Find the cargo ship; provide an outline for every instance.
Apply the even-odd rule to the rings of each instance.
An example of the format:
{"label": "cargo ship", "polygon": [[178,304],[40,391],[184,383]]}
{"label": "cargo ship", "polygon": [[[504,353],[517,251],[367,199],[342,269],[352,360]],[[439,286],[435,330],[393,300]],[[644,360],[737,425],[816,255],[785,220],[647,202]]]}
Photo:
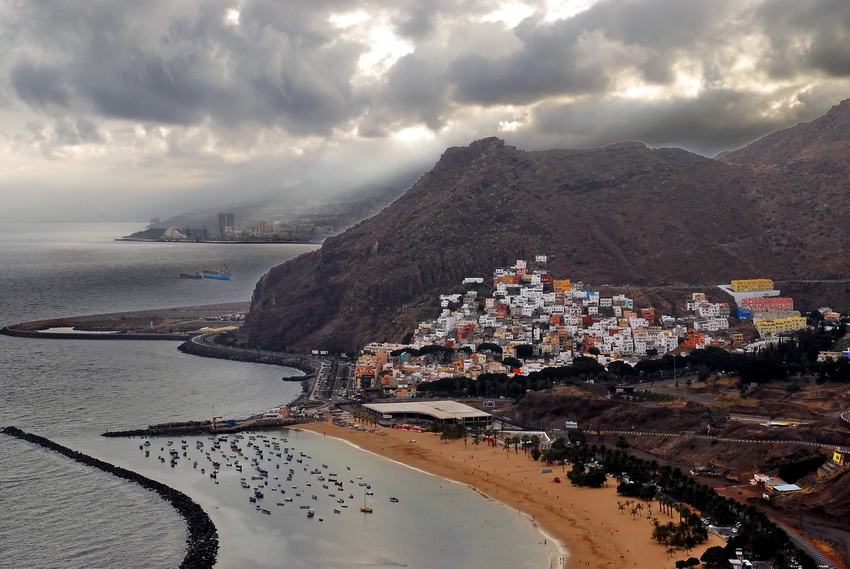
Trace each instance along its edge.
{"label": "cargo ship", "polygon": [[233,273],[226,265],[222,265],[222,266],[215,270],[209,269],[205,269],[201,271],[202,277],[212,279],[227,280],[232,279]]}

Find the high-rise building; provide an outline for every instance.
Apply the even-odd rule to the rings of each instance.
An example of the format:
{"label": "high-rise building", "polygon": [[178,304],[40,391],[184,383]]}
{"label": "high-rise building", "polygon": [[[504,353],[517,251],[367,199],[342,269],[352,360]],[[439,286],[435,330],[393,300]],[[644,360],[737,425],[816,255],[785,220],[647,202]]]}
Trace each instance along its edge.
{"label": "high-rise building", "polygon": [[219,213],[218,216],[219,230],[219,234],[223,236],[224,234],[232,233],[235,226],[233,213]]}

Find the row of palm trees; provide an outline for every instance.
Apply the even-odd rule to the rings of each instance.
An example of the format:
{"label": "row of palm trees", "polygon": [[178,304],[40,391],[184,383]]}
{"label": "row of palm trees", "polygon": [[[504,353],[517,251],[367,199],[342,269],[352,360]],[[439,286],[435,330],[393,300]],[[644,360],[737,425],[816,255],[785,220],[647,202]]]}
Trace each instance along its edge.
{"label": "row of palm trees", "polygon": [[[783,560],[787,555],[800,561],[803,567],[812,567],[815,560],[795,546],[786,533],[761,510],[752,505],[736,501],[719,494],[712,488],[668,465],[660,466],[654,461],[642,460],[621,451],[602,447],[595,449],[598,459],[605,464],[606,471],[624,479],[655,487],[659,511],[671,516],[679,514],[679,523],[669,522],[663,524],[650,515],[649,519],[653,526],[653,538],[667,546],[669,555],[679,549],[689,549],[707,538],[707,531],[698,514],[691,510],[686,504],[708,514],[722,524],[730,524],[736,521],[741,522],[738,532],[727,544],[727,548],[748,548],[757,558]],[[631,503],[627,506],[625,501],[622,510],[636,516],[642,511]]]}

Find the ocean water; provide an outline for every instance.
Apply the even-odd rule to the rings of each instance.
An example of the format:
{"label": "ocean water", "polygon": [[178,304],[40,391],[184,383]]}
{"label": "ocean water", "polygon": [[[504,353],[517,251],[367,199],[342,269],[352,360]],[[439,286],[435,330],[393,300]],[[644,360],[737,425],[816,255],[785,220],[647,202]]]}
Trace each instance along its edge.
{"label": "ocean water", "polygon": [[[175,342],[18,339],[0,335],[0,426],[14,425],[181,489],[204,507],[220,531],[219,568],[408,567],[414,568],[549,567],[551,551],[527,518],[460,486],[363,452],[337,440],[299,431],[263,433],[269,438],[239,441],[244,455],[231,454],[226,443],[217,451],[208,437],[168,440],[112,439],[101,437],[100,433],[172,420],[246,416],[293,400],[301,388],[280,379],[297,372],[273,366],[206,359],[180,353]],[[0,229],[0,325],[53,317],[249,300],[255,282],[269,268],[315,247],[307,245],[167,244],[117,242],[113,239],[140,229],[142,224],[7,224]],[[19,440],[0,436],[0,553],[0,568],[173,568],[181,562],[186,541],[182,518],[154,494]],[[232,281],[180,280],[177,274],[226,263],[236,272]],[[313,470],[337,473],[345,489],[324,489]],[[269,479],[252,481],[252,460],[258,460],[270,473]],[[276,456],[265,443],[289,446],[295,461]],[[261,511],[246,498],[261,483],[265,491]],[[180,453],[174,467],[157,459],[173,448]],[[361,501],[373,501],[374,514],[359,513]],[[216,457],[222,473],[214,480],[208,474]],[[315,507],[316,517],[307,518],[301,504]],[[368,480],[373,494],[368,497],[359,482]],[[242,473],[235,470],[235,460],[242,461]],[[252,488],[241,487],[240,477]]]}

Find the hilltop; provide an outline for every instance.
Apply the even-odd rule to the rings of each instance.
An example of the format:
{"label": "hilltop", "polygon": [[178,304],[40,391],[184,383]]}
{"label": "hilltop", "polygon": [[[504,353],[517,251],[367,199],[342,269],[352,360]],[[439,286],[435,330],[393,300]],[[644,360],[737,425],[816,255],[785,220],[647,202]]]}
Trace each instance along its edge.
{"label": "hilltop", "polygon": [[[844,253],[849,237],[845,222],[850,202],[842,197],[850,175],[845,167],[850,143],[850,103],[844,102],[820,119],[781,131],[714,160],[676,148],[652,149],[639,142],[625,142],[594,149],[523,151],[493,137],[450,149],[407,192],[375,216],[326,241],[320,249],[273,268],[257,283],[244,329],[252,344],[303,350],[316,347],[353,350],[372,340],[398,341],[421,319],[437,315],[436,295],[460,288],[464,277],[487,277],[495,267],[509,265],[513,260],[547,253],[552,274],[597,285],[610,284],[638,287],[707,286],[737,278],[768,277],[780,282],[840,279],[850,277],[850,259]],[[847,309],[846,285],[787,284],[838,309]]]}

